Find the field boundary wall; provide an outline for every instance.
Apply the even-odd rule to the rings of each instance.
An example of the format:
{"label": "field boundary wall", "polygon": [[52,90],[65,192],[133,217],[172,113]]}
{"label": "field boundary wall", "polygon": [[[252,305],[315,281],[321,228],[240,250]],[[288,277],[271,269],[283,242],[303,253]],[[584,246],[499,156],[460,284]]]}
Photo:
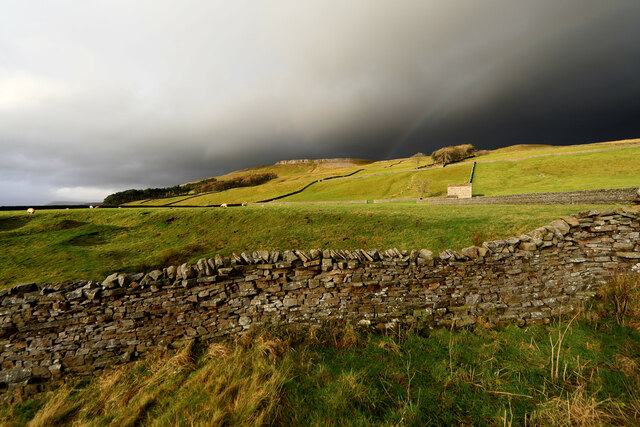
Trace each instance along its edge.
{"label": "field boundary wall", "polygon": [[320,325],[328,321],[348,321],[363,328],[391,330],[406,322],[419,322],[434,327],[464,326],[479,323],[528,325],[548,322],[577,308],[615,274],[640,269],[640,214],[625,209],[584,212],[557,220],[526,234],[466,248],[459,252],[448,249],[436,255],[427,249],[405,250],[316,250],[260,251],[201,259],[195,264],[184,264],[138,274],[113,273],[101,282],[87,281],[59,284],[22,284],[0,291],[0,397],[9,402],[44,391],[66,379],[92,375],[143,356],[155,348],[173,346],[186,340],[238,336],[257,324],[285,324]]}
{"label": "field boundary wall", "polygon": [[490,196],[475,196],[471,198],[460,199],[440,197],[420,199],[416,203],[423,203],[433,205],[506,205],[515,204],[519,205],[530,204],[628,204],[631,199],[637,196],[638,187],[630,188],[587,190],[579,191],[532,193],[528,193],[508,195]]}

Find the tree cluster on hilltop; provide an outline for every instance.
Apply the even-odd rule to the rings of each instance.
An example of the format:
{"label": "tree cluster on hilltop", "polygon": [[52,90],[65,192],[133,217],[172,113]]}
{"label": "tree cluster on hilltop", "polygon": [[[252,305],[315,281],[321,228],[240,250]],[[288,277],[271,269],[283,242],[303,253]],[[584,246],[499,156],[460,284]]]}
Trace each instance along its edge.
{"label": "tree cluster on hilltop", "polygon": [[143,190],[133,189],[127,190],[109,195],[104,200],[104,205],[118,205],[142,200],[174,197],[186,195],[191,193],[218,192],[234,188],[260,185],[278,177],[273,173],[263,173],[240,176],[228,180],[220,181],[215,178],[209,178],[198,182],[170,187],[141,189]]}
{"label": "tree cluster on hilltop", "polygon": [[187,185],[159,188],[151,188],[139,190],[137,189],[131,189],[109,195],[105,198],[103,203],[106,205],[118,205],[131,202],[148,199],[152,199],[168,197],[174,197],[188,194],[193,188],[192,184],[185,184]]}
{"label": "tree cluster on hilltop", "polygon": [[213,180],[202,181],[195,184],[197,185],[196,192],[217,192],[227,190],[233,188],[255,186],[263,184],[278,177],[275,173],[262,173],[260,174],[254,174],[241,176],[226,180],[223,181]]}
{"label": "tree cluster on hilltop", "polygon": [[444,165],[460,161],[470,157],[473,157],[475,153],[475,147],[470,144],[463,144],[463,145],[443,147],[435,151],[430,155],[435,163],[440,163]]}

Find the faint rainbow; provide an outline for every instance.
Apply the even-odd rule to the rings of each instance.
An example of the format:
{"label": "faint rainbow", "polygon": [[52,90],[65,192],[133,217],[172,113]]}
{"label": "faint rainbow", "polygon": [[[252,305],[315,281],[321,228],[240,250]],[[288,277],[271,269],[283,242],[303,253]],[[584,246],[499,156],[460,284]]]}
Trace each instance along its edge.
{"label": "faint rainbow", "polygon": [[[454,89],[445,97],[434,105],[425,109],[415,117],[391,144],[389,148],[386,152],[384,158],[391,158],[402,146],[407,139],[418,129],[429,123],[434,122],[447,107],[464,92],[468,89],[479,83],[495,71],[498,67],[502,67],[509,63],[514,61],[529,51],[545,42],[547,42],[573,31],[607,14],[612,14],[615,10],[608,1],[607,5],[590,14],[583,13],[580,19],[573,20],[573,23],[553,32],[549,32],[539,39],[529,41],[513,48],[501,55],[493,61],[481,71],[477,72]],[[622,9],[622,3],[617,6]]]}

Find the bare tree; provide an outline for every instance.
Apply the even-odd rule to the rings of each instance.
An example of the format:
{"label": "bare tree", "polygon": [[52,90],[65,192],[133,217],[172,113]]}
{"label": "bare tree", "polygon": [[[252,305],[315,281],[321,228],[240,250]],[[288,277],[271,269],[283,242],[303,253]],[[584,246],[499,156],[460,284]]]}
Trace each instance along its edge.
{"label": "bare tree", "polygon": [[431,179],[425,177],[415,180],[413,186],[416,191],[419,195],[419,198],[422,199],[427,195],[430,193],[430,192],[432,181]]}

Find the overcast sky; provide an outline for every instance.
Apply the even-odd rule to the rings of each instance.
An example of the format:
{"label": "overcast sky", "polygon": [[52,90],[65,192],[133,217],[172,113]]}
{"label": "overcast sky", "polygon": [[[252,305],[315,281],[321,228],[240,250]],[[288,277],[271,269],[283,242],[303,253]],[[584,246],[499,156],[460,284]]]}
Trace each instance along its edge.
{"label": "overcast sky", "polygon": [[0,205],[47,203],[54,200],[98,201],[113,191],[177,184],[238,169],[292,158],[349,157],[384,159],[431,152],[442,146],[469,142],[482,149],[522,143],[571,144],[640,137],[640,0],[525,1],[329,0],[122,1],[0,0]]}

